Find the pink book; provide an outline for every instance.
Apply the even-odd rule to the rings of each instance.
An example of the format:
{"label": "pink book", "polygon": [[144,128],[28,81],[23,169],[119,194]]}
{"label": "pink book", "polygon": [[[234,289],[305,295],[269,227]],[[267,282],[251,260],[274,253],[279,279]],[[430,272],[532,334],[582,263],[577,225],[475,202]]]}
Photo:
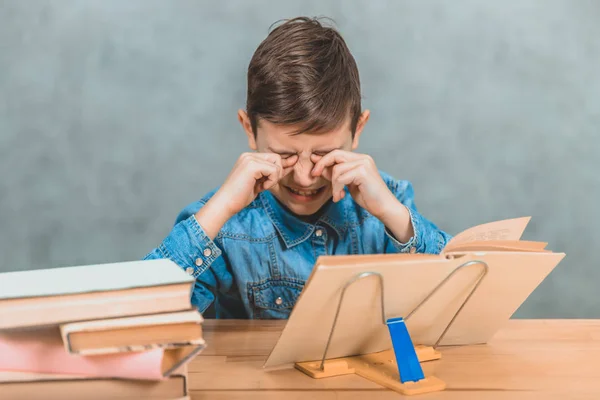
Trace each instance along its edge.
{"label": "pink book", "polygon": [[67,374],[101,378],[119,378],[153,380],[161,380],[167,377],[175,370],[185,364],[204,348],[204,345],[194,346],[186,346],[169,349],[156,349],[140,352],[128,352],[103,355],[83,356],[69,354],[64,348],[59,328],[22,331],[10,331],[0,332],[0,371],[17,371],[56,374]]}

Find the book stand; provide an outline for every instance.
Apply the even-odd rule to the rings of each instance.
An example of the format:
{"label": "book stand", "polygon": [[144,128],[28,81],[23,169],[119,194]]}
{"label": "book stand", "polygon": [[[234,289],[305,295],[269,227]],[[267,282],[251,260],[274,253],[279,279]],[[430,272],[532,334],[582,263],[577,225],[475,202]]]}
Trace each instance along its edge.
{"label": "book stand", "polygon": [[[321,360],[294,363],[296,368],[311,377],[316,379],[349,374],[356,374],[395,391],[405,395],[412,395],[444,390],[447,384],[434,376],[425,377],[420,362],[441,359],[441,353],[436,349],[464,307],[480,285],[488,270],[488,266],[484,261],[473,260],[460,265],[444,278],[406,317],[386,318],[384,300],[384,277],[379,273],[370,271],[361,273],[349,280],[343,288],[325,349]],[[369,354],[331,359],[327,359],[327,355],[333,336],[346,290],[349,286],[362,279],[373,276],[377,277],[381,290],[381,303],[382,323],[388,326],[392,343],[392,349]],[[477,278],[473,287],[436,342],[433,346],[414,346],[405,322],[443,286],[459,271],[474,265],[482,266],[482,272]]]}

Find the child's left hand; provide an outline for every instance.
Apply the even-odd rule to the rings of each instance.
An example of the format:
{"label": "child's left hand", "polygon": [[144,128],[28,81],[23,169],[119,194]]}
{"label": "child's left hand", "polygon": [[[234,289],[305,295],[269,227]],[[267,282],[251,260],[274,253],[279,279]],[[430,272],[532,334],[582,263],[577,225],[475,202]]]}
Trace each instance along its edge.
{"label": "child's left hand", "polygon": [[350,194],[357,203],[377,218],[381,218],[389,210],[399,206],[399,202],[384,182],[373,159],[369,155],[340,150],[335,150],[323,156],[311,155],[311,161],[315,164],[312,171],[313,176],[322,176],[332,183],[333,202],[337,202],[345,197],[344,187],[348,186]]}

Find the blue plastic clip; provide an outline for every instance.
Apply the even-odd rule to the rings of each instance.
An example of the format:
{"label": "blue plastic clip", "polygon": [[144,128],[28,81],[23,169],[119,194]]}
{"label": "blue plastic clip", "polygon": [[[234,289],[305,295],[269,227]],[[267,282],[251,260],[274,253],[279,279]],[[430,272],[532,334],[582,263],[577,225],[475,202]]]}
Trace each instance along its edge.
{"label": "blue plastic clip", "polygon": [[424,379],[424,374],[418,359],[415,349],[403,318],[391,318],[386,321],[390,334],[394,351],[399,372],[400,380],[403,383],[411,381],[415,382]]}

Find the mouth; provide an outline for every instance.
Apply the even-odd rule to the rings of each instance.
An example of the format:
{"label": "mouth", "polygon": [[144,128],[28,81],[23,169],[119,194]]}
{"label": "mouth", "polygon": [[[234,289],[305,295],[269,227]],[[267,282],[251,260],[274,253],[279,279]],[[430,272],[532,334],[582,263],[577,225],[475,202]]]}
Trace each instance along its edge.
{"label": "mouth", "polygon": [[315,189],[302,189],[302,190],[294,188],[287,186],[285,187],[293,198],[298,201],[303,202],[310,202],[316,199],[324,192],[325,186]]}

